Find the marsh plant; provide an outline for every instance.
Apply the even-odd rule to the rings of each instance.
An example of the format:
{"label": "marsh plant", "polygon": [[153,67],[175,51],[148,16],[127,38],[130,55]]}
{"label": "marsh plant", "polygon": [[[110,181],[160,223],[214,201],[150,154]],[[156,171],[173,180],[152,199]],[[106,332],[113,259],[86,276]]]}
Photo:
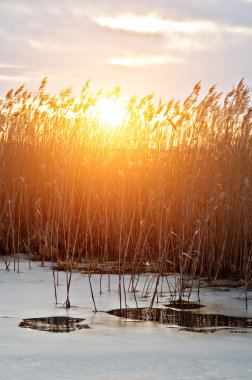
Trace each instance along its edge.
{"label": "marsh plant", "polygon": [[[64,90],[57,96],[52,96],[46,92],[46,77],[37,92],[33,93],[22,87],[16,90],[11,89],[0,101],[0,249],[8,269],[10,253],[18,270],[18,252],[28,253],[43,264],[47,259],[58,265],[62,262],[67,273],[67,298],[66,303],[68,307],[72,271],[84,263],[89,276],[97,263],[116,262],[119,279],[119,290],[123,301],[125,290],[123,279],[125,273],[132,273],[132,290],[139,273],[149,266],[156,274],[156,290],[160,283],[160,276],[168,271],[180,272],[179,298],[183,292],[188,276],[202,275],[216,279],[221,276],[242,279],[246,291],[251,283],[252,255],[252,113],[250,91],[243,80],[226,95],[217,92],[215,86],[211,87],[205,97],[200,96],[200,83],[196,84],[190,95],[183,101],[157,101],[151,94],[141,98],[134,96],[128,100],[123,99],[119,86],[107,92],[91,90],[89,81],[85,84],[79,97],[73,96],[70,88]],[[54,272],[55,288],[58,275]]]}

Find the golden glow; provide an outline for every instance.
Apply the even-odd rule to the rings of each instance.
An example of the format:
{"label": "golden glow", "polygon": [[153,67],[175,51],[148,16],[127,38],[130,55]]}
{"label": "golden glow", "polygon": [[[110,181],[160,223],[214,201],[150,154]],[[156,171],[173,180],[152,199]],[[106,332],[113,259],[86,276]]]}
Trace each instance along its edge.
{"label": "golden glow", "polygon": [[89,109],[88,116],[93,119],[98,120],[103,127],[110,127],[114,128],[122,125],[125,119],[127,110],[126,111],[126,107],[121,98],[108,98],[98,99],[96,104]]}

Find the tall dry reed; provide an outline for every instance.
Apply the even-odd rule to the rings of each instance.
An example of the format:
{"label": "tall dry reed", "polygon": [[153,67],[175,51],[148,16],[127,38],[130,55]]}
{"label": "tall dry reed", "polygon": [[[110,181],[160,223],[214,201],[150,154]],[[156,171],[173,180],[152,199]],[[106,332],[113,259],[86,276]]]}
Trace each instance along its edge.
{"label": "tall dry reed", "polygon": [[[10,254],[15,258],[17,252],[26,252],[40,260],[64,261],[68,271],[68,284],[70,289],[72,268],[82,261],[90,269],[96,262],[117,260],[119,275],[123,275],[130,265],[132,274],[137,274],[147,262],[160,274],[168,270],[178,271],[182,274],[203,274],[209,277],[234,276],[241,278],[248,284],[251,279],[252,257],[252,162],[251,106],[250,91],[243,80],[225,96],[219,94],[213,86],[205,97],[199,101],[200,83],[196,84],[192,92],[184,102],[169,101],[156,103],[151,94],[141,99],[133,96],[126,105],[127,113],[124,120],[118,128],[111,129],[102,127],[99,118],[92,117],[90,111],[104,94],[91,91],[87,81],[79,98],[72,97],[70,89],[63,90],[56,98],[45,92],[46,78],[37,93],[31,93],[22,87],[16,91],[12,90],[0,102],[0,247],[3,257]],[[113,99],[120,99],[120,89],[116,88],[106,96]]]}

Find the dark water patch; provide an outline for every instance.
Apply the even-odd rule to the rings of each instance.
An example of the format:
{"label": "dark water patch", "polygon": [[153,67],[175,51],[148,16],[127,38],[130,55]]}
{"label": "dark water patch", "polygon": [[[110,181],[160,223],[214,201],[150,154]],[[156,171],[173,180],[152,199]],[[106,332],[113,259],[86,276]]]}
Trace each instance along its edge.
{"label": "dark water patch", "polygon": [[180,300],[176,300],[171,302],[168,304],[163,305],[166,307],[173,308],[181,310],[187,310],[198,309],[203,307],[206,305],[202,305],[202,304],[189,301]]}
{"label": "dark water patch", "polygon": [[69,332],[77,330],[90,328],[85,324],[79,324],[85,319],[60,316],[56,316],[54,317],[36,318],[24,319],[19,325],[19,327],[51,332],[56,333],[60,333]]}
{"label": "dark water patch", "polygon": [[126,318],[145,321],[151,321],[163,324],[174,325],[191,329],[198,329],[226,327],[245,328],[252,328],[252,323],[251,319],[241,317],[237,317],[229,316],[218,314],[206,314],[198,313],[190,311],[183,310],[179,310],[168,308],[155,308],[151,309],[147,308],[130,308],[126,309],[118,309],[109,311],[108,313],[116,316]]}

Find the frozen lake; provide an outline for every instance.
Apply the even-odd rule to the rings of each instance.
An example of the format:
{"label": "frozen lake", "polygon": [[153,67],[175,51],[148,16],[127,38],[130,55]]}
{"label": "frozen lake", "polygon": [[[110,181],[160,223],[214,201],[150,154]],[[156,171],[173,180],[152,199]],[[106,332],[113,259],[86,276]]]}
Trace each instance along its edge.
{"label": "frozen lake", "polygon": [[[63,307],[66,297],[66,276],[64,272],[59,272],[58,300],[59,304],[55,306],[52,271],[49,263],[42,268],[39,263],[31,263],[32,269],[29,269],[27,260],[21,260],[20,273],[14,272],[11,267],[8,273],[4,268],[4,263],[0,260],[0,288],[1,292],[0,313],[0,379],[22,380],[73,379],[136,380],[134,379],[157,380],[165,379],[178,380],[187,379],[252,380],[252,329],[245,333],[233,333],[224,329],[211,334],[205,334],[185,331],[152,322],[135,321],[122,319],[104,312],[119,307],[118,286],[118,275],[111,276],[111,288],[108,292],[108,276],[104,275],[102,279],[102,294],[100,294],[100,275],[92,275],[92,282],[96,304],[98,310],[95,314],[87,276],[77,273],[73,274],[70,297],[72,307],[68,310]],[[240,288],[221,292],[203,288],[200,293],[202,303],[209,306],[207,310],[241,317],[252,318],[252,300],[249,301],[247,311]],[[78,330],[68,333],[53,333],[18,327],[23,318],[48,317],[52,316],[67,316],[75,318],[84,318],[86,324],[91,328]],[[148,307],[151,297],[142,298],[139,291],[136,298],[139,306]],[[127,306],[136,307],[133,294],[127,294]],[[168,294],[164,293],[161,306],[168,301]],[[139,289],[144,282],[146,277],[140,278]],[[191,298],[196,300],[196,294],[193,293]]]}

